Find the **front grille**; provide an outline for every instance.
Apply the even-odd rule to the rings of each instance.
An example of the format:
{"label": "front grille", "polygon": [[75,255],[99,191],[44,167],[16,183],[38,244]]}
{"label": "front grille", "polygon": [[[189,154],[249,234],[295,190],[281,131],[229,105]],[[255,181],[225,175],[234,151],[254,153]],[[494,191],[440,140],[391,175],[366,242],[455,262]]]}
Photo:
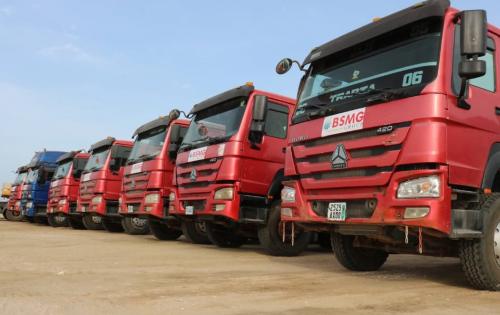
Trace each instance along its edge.
{"label": "front grille", "polygon": [[200,165],[208,165],[216,162],[221,158],[213,158],[209,160],[203,160],[192,162],[190,162],[178,165],[178,167],[184,168],[188,168]]}
{"label": "front grille", "polygon": [[194,211],[201,211],[205,210],[206,200],[191,200],[189,201],[184,201],[183,204],[184,209],[186,209],[187,206],[193,206]]}
{"label": "front grille", "polygon": [[364,177],[373,176],[383,172],[390,172],[394,169],[391,167],[383,167],[381,168],[375,168],[355,169],[339,171],[334,171],[314,174],[301,176],[303,178],[313,178],[317,180],[328,179],[334,179],[354,177]]}
{"label": "front grille", "polygon": [[210,182],[195,182],[191,183],[183,184],[178,185],[183,188],[193,188],[208,187],[210,184]]}
{"label": "front grille", "polygon": [[343,200],[335,201],[312,201],[311,203],[313,211],[318,215],[323,217],[327,217],[328,209],[329,204],[333,202],[346,202],[346,218],[369,218],[372,216],[377,204],[377,199],[358,199],[360,200],[355,200],[341,201]]}
{"label": "front grille", "polygon": [[[210,169],[208,170],[201,170],[197,172],[197,176],[199,177],[208,176],[218,171],[214,169]],[[182,173],[184,174],[180,174],[179,177],[184,178],[190,178],[191,174],[189,173]]]}

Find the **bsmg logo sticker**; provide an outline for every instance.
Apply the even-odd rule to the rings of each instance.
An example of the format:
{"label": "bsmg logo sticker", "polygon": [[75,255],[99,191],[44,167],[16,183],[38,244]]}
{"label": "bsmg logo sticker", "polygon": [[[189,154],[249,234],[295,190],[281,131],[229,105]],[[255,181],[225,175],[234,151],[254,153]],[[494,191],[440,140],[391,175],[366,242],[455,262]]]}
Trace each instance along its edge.
{"label": "bsmg logo sticker", "polygon": [[188,162],[192,162],[201,160],[205,159],[206,152],[208,147],[204,147],[196,149],[190,151],[188,157]]}
{"label": "bsmg logo sticker", "polygon": [[323,124],[322,132],[321,136],[323,137],[331,135],[338,134],[363,129],[365,112],[366,107],[360,109],[354,110],[326,117],[325,118]]}

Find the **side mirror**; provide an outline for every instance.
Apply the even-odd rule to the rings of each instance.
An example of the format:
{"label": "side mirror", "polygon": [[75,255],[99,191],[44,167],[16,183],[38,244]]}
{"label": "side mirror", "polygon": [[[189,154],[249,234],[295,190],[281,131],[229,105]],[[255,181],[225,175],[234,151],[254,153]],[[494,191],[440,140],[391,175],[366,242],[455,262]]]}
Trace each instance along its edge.
{"label": "side mirror", "polygon": [[289,58],[285,58],[281,60],[280,60],[276,66],[275,70],[277,74],[281,74],[280,75],[287,73],[291,68],[293,64],[293,60]]}
{"label": "side mirror", "polygon": [[170,128],[170,137],[168,147],[168,153],[171,160],[173,160],[176,158],[180,143],[182,141],[181,128],[179,125],[172,125]]}
{"label": "side mirror", "polygon": [[486,11],[482,10],[471,10],[469,11],[464,11],[460,13],[462,23],[461,24],[460,32],[461,44],[461,52],[462,60],[459,65],[459,74],[462,79],[468,80],[486,75],[486,62],[478,59],[486,54],[487,44],[487,18]]}
{"label": "side mirror", "polygon": [[259,143],[262,141],[262,137],[264,133],[265,126],[265,122],[267,110],[267,97],[262,95],[256,95],[254,98],[253,110],[252,117],[252,121],[250,129],[250,140],[255,143]]}

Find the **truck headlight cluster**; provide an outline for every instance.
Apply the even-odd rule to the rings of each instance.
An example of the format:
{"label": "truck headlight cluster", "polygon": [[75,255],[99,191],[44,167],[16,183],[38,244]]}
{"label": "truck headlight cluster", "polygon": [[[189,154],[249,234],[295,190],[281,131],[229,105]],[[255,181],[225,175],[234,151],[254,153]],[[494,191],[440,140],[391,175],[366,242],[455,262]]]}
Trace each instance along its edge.
{"label": "truck headlight cluster", "polygon": [[420,198],[435,198],[440,197],[440,187],[441,185],[439,176],[428,176],[410,180],[400,183],[397,192],[397,198],[401,199]]}
{"label": "truck headlight cluster", "polygon": [[296,191],[295,189],[290,187],[284,186],[282,190],[281,191],[281,200],[287,202],[295,202],[296,198]]}
{"label": "truck headlight cluster", "polygon": [[175,193],[173,192],[172,191],[169,195],[169,201],[171,202],[175,201],[176,197]]}
{"label": "truck headlight cluster", "polygon": [[146,195],[145,199],[145,203],[151,204],[155,204],[159,203],[160,199],[160,195],[157,193],[153,193],[155,194],[150,194]]}
{"label": "truck headlight cluster", "polygon": [[102,202],[102,196],[95,196],[97,197],[93,197],[91,202],[93,203],[91,204],[98,204]]}
{"label": "truck headlight cluster", "polygon": [[220,189],[216,191],[215,192],[214,199],[217,200],[232,200],[234,196],[234,188],[232,187],[228,187]]}

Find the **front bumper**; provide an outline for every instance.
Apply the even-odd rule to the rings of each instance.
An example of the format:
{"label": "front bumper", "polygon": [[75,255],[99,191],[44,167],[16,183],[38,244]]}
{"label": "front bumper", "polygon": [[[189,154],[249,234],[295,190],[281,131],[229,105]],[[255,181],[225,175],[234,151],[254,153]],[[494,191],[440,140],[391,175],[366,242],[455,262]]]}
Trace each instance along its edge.
{"label": "front bumper", "polygon": [[[208,191],[204,193],[193,192],[188,189],[183,189],[181,194],[179,189],[175,192],[176,196],[175,201],[170,201],[169,214],[189,218],[196,218],[194,217],[204,218],[217,217],[221,219],[227,219],[231,221],[238,222],[240,219],[240,199],[239,190],[240,186],[238,182],[231,184],[211,184]],[[233,200],[215,200],[214,197],[216,191],[223,188],[234,187]],[[193,207],[193,214],[191,215],[186,214],[186,207],[191,206]]]}
{"label": "front bumper", "polygon": [[36,217],[34,216],[46,217],[47,213],[47,204],[45,203],[38,203],[31,200],[27,201],[22,201],[21,204],[20,211],[22,215],[29,217]]}
{"label": "front bumper", "polygon": [[[143,193],[135,196],[126,194],[126,193],[121,195],[121,203],[119,207],[119,214],[123,216],[148,216],[163,220],[167,218],[168,214],[168,195],[164,196],[158,191],[148,191],[147,193]],[[146,195],[153,194],[160,194],[160,199],[159,197],[158,203],[145,203]]]}
{"label": "front bumper", "polygon": [[[295,188],[295,202],[282,202],[282,221],[301,223],[304,227],[313,230],[319,226],[332,228],[335,224],[352,225],[403,226],[429,228],[447,234],[451,233],[451,188],[447,185],[448,173],[448,167],[442,166],[437,169],[404,171],[399,171],[393,174],[387,187],[361,188],[322,189],[321,191],[305,191],[299,181],[284,181],[284,186]],[[397,199],[396,195],[399,183],[407,180],[431,175],[438,175],[441,180],[441,196],[437,198],[405,199]],[[324,210],[324,205],[330,202],[347,202],[347,218],[341,222],[328,220]],[[414,219],[404,219],[404,213],[406,209],[412,207],[427,207],[431,210],[425,217]],[[349,204],[356,204],[356,201],[368,201],[374,207],[365,211],[366,216],[359,215],[363,211],[358,211],[358,216],[350,213]]]}
{"label": "front bumper", "polygon": [[[47,206],[47,213],[50,214],[61,213],[66,214],[70,214],[70,204],[74,203],[76,201],[72,201],[66,198],[53,198],[55,199],[50,199]],[[62,200],[66,200],[66,202],[62,204],[58,203]]]}
{"label": "front bumper", "polygon": [[100,203],[92,203],[92,199],[95,197],[102,196],[100,195],[93,195],[89,197],[87,196],[84,198],[80,198],[78,201],[76,209],[76,213],[78,214],[91,213],[98,214],[102,216],[106,216],[107,215],[106,206],[106,198],[105,200],[103,196]]}

